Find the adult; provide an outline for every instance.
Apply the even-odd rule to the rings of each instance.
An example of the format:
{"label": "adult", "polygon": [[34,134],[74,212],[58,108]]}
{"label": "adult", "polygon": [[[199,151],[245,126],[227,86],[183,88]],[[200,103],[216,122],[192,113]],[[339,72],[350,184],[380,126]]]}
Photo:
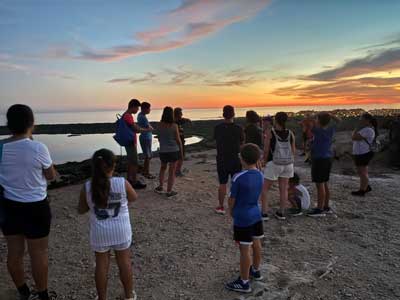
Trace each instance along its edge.
{"label": "adult", "polygon": [[[145,178],[149,179],[153,179],[156,177],[150,173],[150,162],[152,158],[152,132],[148,131],[146,132],[142,132],[139,137],[140,144],[142,149],[142,151],[144,158],[143,171],[142,173]],[[147,129],[151,126],[146,116],[151,112],[151,104],[147,102],[141,102],[141,112],[138,114],[137,121],[139,127]]]}
{"label": "adult", "polygon": [[374,155],[373,150],[372,152],[371,147],[375,140],[378,135],[378,124],[376,119],[372,115],[368,113],[364,113],[361,117],[359,126],[354,130],[352,135],[353,147],[353,157],[357,172],[360,178],[360,185],[358,191],[353,191],[352,194],[354,196],[359,196],[363,197],[367,193],[372,190],[369,181],[368,166],[370,162]]}
{"label": "adult", "polygon": [[244,130],[245,134],[245,143],[251,143],[257,145],[261,150],[263,147],[263,134],[261,126],[260,128],[260,123],[261,119],[257,112],[251,110],[246,112],[246,126]]}
{"label": "adult", "polygon": [[163,187],[164,183],[165,173],[168,167],[168,178],[166,194],[167,197],[171,197],[177,195],[177,192],[173,190],[173,187],[175,180],[176,175],[175,174],[177,161],[182,158],[183,153],[183,149],[182,143],[180,137],[178,126],[174,121],[174,115],[173,108],[168,106],[164,108],[161,120],[158,127],[158,137],[160,145],[159,155],[161,163],[159,177],[159,186],[154,190],[158,193],[163,193]]}
{"label": "adult", "polygon": [[274,119],[274,125],[271,129],[266,131],[264,142],[264,161],[266,165],[264,171],[264,184],[261,198],[262,204],[263,220],[268,220],[268,203],[267,199],[268,193],[274,182],[278,181],[280,197],[280,210],[275,212],[275,217],[281,220],[286,219],[285,210],[288,206],[288,187],[289,179],[294,176],[294,165],[295,143],[295,138],[293,132],[286,128],[286,124],[289,116],[283,112],[278,112]]}
{"label": "adult", "polygon": [[137,133],[147,132],[151,132],[153,129],[149,124],[149,128],[141,128],[135,123],[133,115],[137,113],[141,105],[141,103],[137,99],[133,99],[129,102],[127,111],[122,115],[123,119],[131,128],[134,134],[134,139],[131,145],[125,147],[127,155],[128,162],[127,175],[127,179],[135,189],[142,189],[146,188],[146,184],[140,182],[137,178],[138,165],[137,142]]}
{"label": "adult", "polygon": [[183,112],[182,108],[178,107],[177,106],[174,110],[174,118],[175,122],[178,126],[180,137],[182,143],[183,149],[182,157],[183,158],[178,160],[176,167],[176,177],[180,177],[184,176],[182,169],[184,158],[185,160],[185,139],[184,128],[183,128],[185,124],[191,124],[191,120],[183,117]]}
{"label": "adult", "polygon": [[223,113],[224,121],[216,126],[214,129],[214,138],[216,141],[217,151],[217,155],[216,159],[217,163],[217,169],[219,182],[218,199],[218,205],[214,212],[221,214],[225,214],[224,202],[227,192],[227,184],[230,176],[232,178],[235,174],[241,171],[241,164],[239,155],[240,151],[240,148],[244,141],[244,133],[242,127],[234,123],[235,112],[233,106],[227,105],[223,109]]}
{"label": "adult", "polygon": [[305,156],[305,162],[310,162],[310,151],[311,145],[313,138],[313,134],[312,130],[314,125],[314,121],[311,116],[310,114],[306,114],[305,118],[300,123],[300,124],[302,128],[302,133],[303,153],[300,155]]}
{"label": "adult", "polygon": [[[7,244],[7,267],[19,294],[19,299],[37,299],[46,300],[50,299],[48,292],[48,236],[50,231],[51,217],[51,212],[47,196],[47,180],[55,180],[56,174],[48,149],[45,144],[32,140],[32,133],[34,126],[34,115],[30,107],[21,104],[17,104],[10,107],[7,112],[7,126],[13,136],[0,142],[0,150],[0,184],[4,189],[3,200],[3,207],[5,215],[5,221],[2,228]],[[34,296],[25,281],[24,262],[25,243],[26,243],[31,261],[32,274],[37,292]]]}

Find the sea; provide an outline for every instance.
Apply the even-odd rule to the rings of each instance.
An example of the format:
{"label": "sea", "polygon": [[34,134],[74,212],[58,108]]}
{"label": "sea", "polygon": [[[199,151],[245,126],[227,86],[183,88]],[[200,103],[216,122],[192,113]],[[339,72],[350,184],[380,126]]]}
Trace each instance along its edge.
{"label": "sea", "polygon": [[[82,161],[91,157],[94,152],[101,148],[107,148],[111,150],[116,154],[125,154],[125,150],[120,147],[112,138],[113,134],[91,134],[75,136],[70,136],[65,134],[45,135],[34,135],[35,139],[45,143],[48,147],[53,159],[56,164],[60,164],[70,161]],[[115,122],[118,114],[123,113],[123,109],[119,111],[115,110],[104,111],[67,112],[35,112],[35,124],[67,124],[104,123]],[[322,111],[326,110],[360,108],[356,106],[295,106],[285,107],[246,107],[236,108],[236,117],[244,117],[247,110],[256,110],[261,116],[272,115],[280,111],[295,112],[307,110]],[[209,108],[207,109],[183,109],[184,117],[194,120],[210,120],[222,118],[222,108]],[[367,110],[383,108],[400,108],[400,104],[391,106],[375,105],[363,105],[361,108]],[[162,109],[154,109],[148,117],[150,121],[159,121],[162,113]],[[193,144],[201,141],[201,137],[194,136],[186,140],[187,144]],[[0,113],[0,125],[6,125],[6,117],[4,113]],[[157,150],[159,146],[158,140],[153,138],[153,150]],[[140,145],[137,152],[141,153]],[[5,137],[0,136],[0,139]]]}

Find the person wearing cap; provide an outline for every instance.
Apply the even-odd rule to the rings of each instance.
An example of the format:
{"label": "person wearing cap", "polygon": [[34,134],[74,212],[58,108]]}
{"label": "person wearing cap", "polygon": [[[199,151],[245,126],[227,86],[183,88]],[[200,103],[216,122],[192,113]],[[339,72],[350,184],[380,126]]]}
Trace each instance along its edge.
{"label": "person wearing cap", "polygon": [[144,128],[140,127],[135,123],[133,115],[137,113],[141,104],[138,99],[133,99],[129,102],[127,111],[123,114],[122,118],[132,129],[134,133],[134,139],[132,144],[128,146],[125,146],[128,162],[127,179],[135,189],[142,189],[146,188],[146,184],[140,182],[137,178],[138,165],[137,142],[137,138],[136,133],[150,132],[154,130],[150,125],[148,128]]}
{"label": "person wearing cap", "polygon": [[214,130],[214,139],[216,140],[217,150],[217,169],[220,186],[219,185],[218,199],[219,203],[215,211],[218,214],[225,214],[224,203],[227,192],[227,184],[230,176],[232,178],[235,174],[241,171],[241,163],[239,155],[241,146],[245,140],[243,128],[239,125],[234,123],[234,118],[235,114],[234,107],[228,105],[223,108],[223,113],[224,121],[216,126]]}

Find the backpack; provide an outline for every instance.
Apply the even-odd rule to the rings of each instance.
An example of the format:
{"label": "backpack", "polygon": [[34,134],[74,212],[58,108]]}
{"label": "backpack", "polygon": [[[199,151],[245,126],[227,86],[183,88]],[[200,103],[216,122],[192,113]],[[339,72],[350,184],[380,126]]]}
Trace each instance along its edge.
{"label": "backpack", "polygon": [[113,137],[116,142],[121,146],[128,146],[133,144],[134,140],[134,136],[135,134],[131,127],[126,123],[122,116],[118,114],[117,116],[116,127],[116,131],[114,136]]}
{"label": "backpack", "polygon": [[272,132],[276,139],[275,148],[273,152],[273,160],[274,164],[279,165],[289,165],[294,163],[294,155],[293,155],[291,142],[290,140],[292,136],[292,133],[289,129],[289,133],[287,138],[285,139],[281,139],[277,134],[274,128],[272,128]]}
{"label": "backpack", "polygon": [[363,140],[367,143],[369,147],[371,152],[376,153],[378,153],[382,151],[382,144],[377,140],[377,136],[376,135],[374,139],[371,144],[366,138],[363,137]]}

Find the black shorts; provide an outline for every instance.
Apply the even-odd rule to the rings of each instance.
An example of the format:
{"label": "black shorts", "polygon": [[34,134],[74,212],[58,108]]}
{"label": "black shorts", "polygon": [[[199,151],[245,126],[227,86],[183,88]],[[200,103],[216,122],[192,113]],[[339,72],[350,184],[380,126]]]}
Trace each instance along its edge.
{"label": "black shorts", "polygon": [[330,158],[318,158],[316,159],[312,159],[312,167],[311,171],[312,181],[316,183],[323,183],[328,182],[330,178],[330,174],[332,166],[332,159]]}
{"label": "black shorts", "polygon": [[137,166],[138,164],[138,158],[137,149],[137,145],[131,144],[133,145],[127,146],[125,146],[125,151],[126,149],[128,163]]}
{"label": "black shorts", "polygon": [[178,161],[180,157],[180,151],[176,151],[178,152],[171,152],[159,153],[159,157],[162,163],[172,163]]}
{"label": "black shorts", "polygon": [[374,154],[372,151],[365,154],[357,155],[353,155],[354,162],[357,167],[363,167],[368,166],[370,162],[374,156]]}
{"label": "black shorts", "polygon": [[233,175],[234,175],[242,170],[241,163],[239,158],[235,158],[230,160],[225,161],[219,160],[217,157],[217,170],[219,182],[221,184],[227,184],[229,179],[229,175],[232,179]]}
{"label": "black shorts", "polygon": [[245,245],[250,245],[252,244],[254,239],[262,239],[264,236],[263,223],[264,222],[260,221],[248,227],[240,227],[234,226],[234,240],[240,244]]}
{"label": "black shorts", "polygon": [[4,200],[3,205],[6,217],[2,229],[4,236],[18,235],[22,235],[29,239],[40,239],[48,236],[50,232],[51,218],[51,212],[48,200],[46,199],[38,202],[24,203],[8,200]]}

